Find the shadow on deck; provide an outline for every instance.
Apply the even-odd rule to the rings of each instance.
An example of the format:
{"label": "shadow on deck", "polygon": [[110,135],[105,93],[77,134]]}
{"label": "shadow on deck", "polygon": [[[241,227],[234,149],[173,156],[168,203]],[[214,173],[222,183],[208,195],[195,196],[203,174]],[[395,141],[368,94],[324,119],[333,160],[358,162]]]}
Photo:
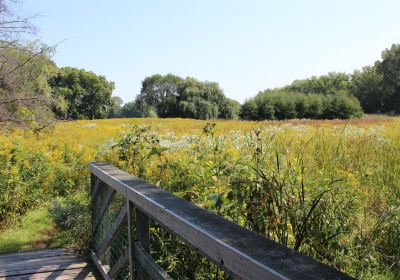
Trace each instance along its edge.
{"label": "shadow on deck", "polygon": [[35,251],[11,254],[0,255],[0,279],[12,280],[27,279],[48,279],[103,279],[99,274],[91,259],[80,256],[71,251],[63,249],[51,250]]}

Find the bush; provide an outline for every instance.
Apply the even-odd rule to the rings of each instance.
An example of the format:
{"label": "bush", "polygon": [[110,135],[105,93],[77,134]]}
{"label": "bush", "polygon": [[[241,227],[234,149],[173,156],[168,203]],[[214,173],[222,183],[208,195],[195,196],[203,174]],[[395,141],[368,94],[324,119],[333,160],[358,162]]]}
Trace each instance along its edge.
{"label": "bush", "polygon": [[84,194],[79,195],[68,199],[58,199],[54,201],[52,207],[48,210],[53,220],[61,230],[65,231],[72,241],[70,245],[77,250],[85,251],[89,251],[89,243],[91,236],[91,230],[90,215],[91,211],[89,206],[88,197]]}
{"label": "bush", "polygon": [[85,155],[85,150],[81,147],[76,147],[60,143],[42,144],[52,138],[47,135],[33,135],[28,132],[22,134],[23,138],[17,131],[7,137],[0,137],[0,227],[4,227],[15,218],[26,213],[26,211],[56,196],[69,196],[83,189],[88,184],[87,167],[87,159]]}
{"label": "bush", "polygon": [[242,119],[253,120],[262,120],[267,119],[272,120],[276,119],[280,120],[298,118],[321,119],[347,119],[360,117],[363,113],[359,101],[354,97],[343,94],[332,94],[326,95],[310,93],[309,94],[303,93],[288,92],[280,90],[267,90],[260,93],[254,98],[247,101],[242,106],[240,115]]}

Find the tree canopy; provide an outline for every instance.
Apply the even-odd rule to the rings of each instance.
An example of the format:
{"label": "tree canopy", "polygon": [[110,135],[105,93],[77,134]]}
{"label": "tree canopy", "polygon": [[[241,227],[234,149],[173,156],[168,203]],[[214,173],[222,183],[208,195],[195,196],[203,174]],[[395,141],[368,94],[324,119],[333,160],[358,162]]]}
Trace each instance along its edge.
{"label": "tree canopy", "polygon": [[69,67],[65,67],[59,69],[56,75],[52,76],[48,82],[52,89],[52,95],[56,98],[63,100],[65,103],[65,107],[56,109],[55,111],[58,116],[62,118],[81,119],[97,119],[107,117],[113,105],[112,94],[114,87],[114,83],[107,81],[104,76],[97,75],[92,72],[86,71],[82,69],[78,69]]}
{"label": "tree canopy", "polygon": [[382,105],[382,111],[387,112],[400,113],[400,44],[393,44],[390,49],[387,49],[382,52],[381,60],[376,62],[374,66],[377,72],[381,77],[381,86],[376,89],[381,90],[381,94],[378,90],[376,95],[381,95]]}
{"label": "tree canopy", "polygon": [[155,75],[148,77],[142,82],[142,88],[140,94],[136,97],[136,102],[139,108],[143,111],[149,108],[155,108],[158,116],[163,117],[178,117],[202,119],[222,118],[227,119],[237,118],[238,116],[240,105],[239,103],[226,97],[217,82],[203,82],[189,77],[184,79],[178,76],[168,74],[164,76],[160,75]]}
{"label": "tree canopy", "polygon": [[291,92],[275,89],[277,90],[268,90],[259,93],[256,97],[245,102],[242,106],[240,115],[242,119],[253,120],[278,120],[298,118],[321,119],[347,119],[361,116],[363,112],[361,107],[357,99],[351,96],[344,94],[324,94]]}
{"label": "tree canopy", "polygon": [[294,92],[329,94],[349,94],[354,96],[359,100],[363,110],[367,113],[400,113],[400,44],[394,44],[389,48],[384,50],[381,55],[381,60],[376,61],[373,65],[364,67],[360,70],[355,70],[352,74],[332,72],[318,77],[314,76],[307,79],[297,80],[283,89]]}
{"label": "tree canopy", "polygon": [[312,76],[311,78],[300,80],[296,80],[290,85],[284,87],[285,90],[293,92],[313,93],[322,94],[334,94],[347,93],[349,89],[351,81],[351,75],[346,73],[338,72],[331,72],[326,75],[318,76]]}

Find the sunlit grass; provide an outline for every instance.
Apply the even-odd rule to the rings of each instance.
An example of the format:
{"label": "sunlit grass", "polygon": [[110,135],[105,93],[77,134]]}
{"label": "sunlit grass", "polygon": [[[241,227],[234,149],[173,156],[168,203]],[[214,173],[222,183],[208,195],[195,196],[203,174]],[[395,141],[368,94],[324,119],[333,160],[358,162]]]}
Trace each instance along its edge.
{"label": "sunlit grass", "polygon": [[65,247],[68,242],[69,237],[57,230],[49,215],[47,206],[42,208],[30,210],[21,219],[16,221],[13,225],[0,233],[0,253],[6,253],[27,251],[51,248]]}

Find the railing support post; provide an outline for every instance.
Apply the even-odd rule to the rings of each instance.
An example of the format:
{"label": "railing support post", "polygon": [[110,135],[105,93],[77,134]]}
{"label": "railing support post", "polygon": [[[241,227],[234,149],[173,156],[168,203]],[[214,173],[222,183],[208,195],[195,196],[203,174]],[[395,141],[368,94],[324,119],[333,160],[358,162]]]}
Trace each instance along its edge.
{"label": "railing support post", "polygon": [[132,214],[133,208],[134,208],[132,203],[128,198],[126,201],[127,212],[128,232],[128,240],[129,260],[129,276],[131,280],[136,279],[135,274],[135,259],[134,242],[134,238],[132,230],[133,230],[133,226],[135,222],[133,219]]}
{"label": "railing support post", "polygon": [[[146,253],[150,254],[150,240],[149,223],[149,217],[137,208],[136,209],[136,238],[138,243]],[[140,264],[137,264],[137,278],[140,279],[148,279],[146,271],[141,266]]]}
{"label": "railing support post", "polygon": [[90,201],[91,213],[91,232],[92,230],[91,238],[90,243],[91,241],[91,248],[94,248],[94,239],[93,230],[92,228],[94,224],[95,220],[94,198],[93,198],[96,187],[96,181],[98,180],[94,174],[91,174],[91,192],[90,197],[91,197]]}

